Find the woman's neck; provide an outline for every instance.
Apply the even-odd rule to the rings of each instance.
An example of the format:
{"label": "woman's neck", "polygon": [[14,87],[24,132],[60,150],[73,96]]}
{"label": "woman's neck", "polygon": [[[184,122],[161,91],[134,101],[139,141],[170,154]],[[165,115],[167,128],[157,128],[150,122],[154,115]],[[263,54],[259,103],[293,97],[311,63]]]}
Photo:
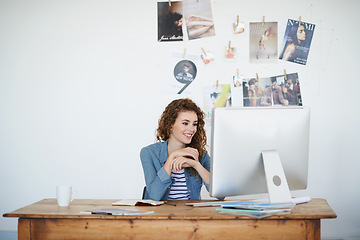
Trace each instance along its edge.
{"label": "woman's neck", "polygon": [[175,141],[171,138],[169,138],[167,148],[168,152],[168,156],[169,155],[173,152],[180,149],[185,148],[185,144],[181,143],[182,142]]}

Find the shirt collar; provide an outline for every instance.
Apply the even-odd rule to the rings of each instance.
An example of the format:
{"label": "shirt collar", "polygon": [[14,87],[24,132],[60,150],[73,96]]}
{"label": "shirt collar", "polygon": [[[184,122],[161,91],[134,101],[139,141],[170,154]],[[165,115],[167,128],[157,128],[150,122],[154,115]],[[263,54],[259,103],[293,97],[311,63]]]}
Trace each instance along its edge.
{"label": "shirt collar", "polygon": [[161,143],[160,159],[161,162],[166,162],[166,161],[168,157],[168,148],[167,150],[168,142],[168,138],[166,141],[162,142]]}

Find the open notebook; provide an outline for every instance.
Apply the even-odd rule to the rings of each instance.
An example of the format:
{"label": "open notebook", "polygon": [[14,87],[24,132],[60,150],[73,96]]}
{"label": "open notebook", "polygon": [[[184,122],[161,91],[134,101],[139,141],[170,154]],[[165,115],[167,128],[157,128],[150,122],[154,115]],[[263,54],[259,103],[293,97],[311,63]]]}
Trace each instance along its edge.
{"label": "open notebook", "polygon": [[114,206],[157,206],[161,205],[165,203],[164,201],[156,201],[149,199],[141,199],[143,200],[135,199],[122,199],[117,201],[111,204]]}

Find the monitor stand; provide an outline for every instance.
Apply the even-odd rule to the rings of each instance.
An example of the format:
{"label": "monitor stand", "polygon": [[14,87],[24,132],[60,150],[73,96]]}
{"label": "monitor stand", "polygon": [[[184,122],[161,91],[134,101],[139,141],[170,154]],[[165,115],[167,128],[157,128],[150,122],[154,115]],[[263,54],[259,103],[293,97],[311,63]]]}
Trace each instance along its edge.
{"label": "monitor stand", "polygon": [[288,185],[284,171],[281,163],[279,153],[275,150],[263,150],[262,153],[266,181],[269,195],[269,199],[270,203],[285,203],[292,202],[290,191]]}

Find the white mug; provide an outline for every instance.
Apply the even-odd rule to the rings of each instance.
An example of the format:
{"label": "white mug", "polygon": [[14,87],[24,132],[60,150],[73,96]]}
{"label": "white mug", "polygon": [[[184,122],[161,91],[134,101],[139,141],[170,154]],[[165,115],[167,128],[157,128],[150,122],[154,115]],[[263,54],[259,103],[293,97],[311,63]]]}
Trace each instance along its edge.
{"label": "white mug", "polygon": [[65,207],[69,206],[69,205],[72,200],[72,187],[70,186],[57,186],[57,192],[56,190],[57,196],[57,201],[59,206],[61,207]]}

